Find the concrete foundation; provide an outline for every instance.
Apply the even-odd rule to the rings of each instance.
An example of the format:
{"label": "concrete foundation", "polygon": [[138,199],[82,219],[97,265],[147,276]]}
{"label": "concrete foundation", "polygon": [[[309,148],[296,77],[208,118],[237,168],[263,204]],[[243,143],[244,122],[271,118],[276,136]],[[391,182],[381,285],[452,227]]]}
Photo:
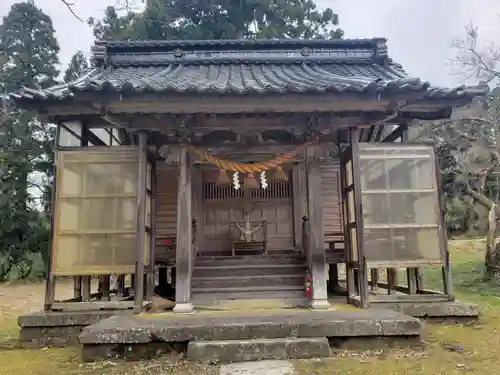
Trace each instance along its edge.
{"label": "concrete foundation", "polygon": [[330,349],[328,339],[324,337],[320,338],[292,338],[270,339],[242,340],[204,341],[193,341],[188,344],[187,355],[188,360],[205,363],[223,363],[267,360],[271,359],[275,360],[280,359],[302,359],[326,357],[330,356]]}
{"label": "concrete foundation", "polygon": [[19,316],[18,320],[18,324],[20,328],[20,341],[23,346],[34,347],[62,347],[79,344],[78,337],[83,328],[89,325],[94,324],[103,319],[108,318],[119,312],[110,310],[103,310],[99,311],[83,311],[61,312],[37,312],[30,314]]}
{"label": "concrete foundation", "polygon": [[[166,348],[173,343],[181,345],[189,345],[198,353],[202,350],[210,354],[191,354],[191,358],[208,358],[212,356],[214,360],[234,361],[249,357],[254,358],[289,358],[288,353],[292,350],[297,350],[297,357],[308,355],[306,349],[299,346],[308,340],[318,344],[313,353],[325,353],[325,340],[335,338],[352,339],[357,337],[377,339],[384,336],[405,338],[410,337],[418,339],[422,332],[423,324],[420,320],[388,309],[360,309],[314,311],[305,309],[275,310],[216,312],[199,312],[194,315],[180,315],[171,313],[151,315],[131,316],[114,316],[84,328],[78,338],[82,346],[82,356],[85,361],[101,360],[112,357],[122,357],[124,353],[138,353],[154,346]],[[249,349],[237,355],[236,347]],[[307,339],[302,341],[290,341],[290,338]],[[142,357],[133,355],[134,359]],[[274,339],[276,344],[270,345]],[[223,346],[220,342],[227,342]],[[132,359],[130,355],[124,357]],[[147,357],[151,355],[149,350]]]}
{"label": "concrete foundation", "polygon": [[455,322],[460,323],[474,321],[478,320],[480,313],[478,305],[457,301],[448,301],[450,302],[418,303],[406,303],[384,304],[385,307],[389,307],[405,314],[431,322],[438,322],[451,323]]}

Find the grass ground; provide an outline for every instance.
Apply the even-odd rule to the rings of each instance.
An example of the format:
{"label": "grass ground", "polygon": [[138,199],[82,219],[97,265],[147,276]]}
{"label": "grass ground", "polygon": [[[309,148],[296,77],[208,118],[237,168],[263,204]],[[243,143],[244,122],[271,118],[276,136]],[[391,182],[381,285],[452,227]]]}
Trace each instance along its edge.
{"label": "grass ground", "polygon": [[[476,241],[451,241],[450,246],[454,272],[454,283],[457,299],[478,304],[481,308],[482,315],[478,324],[470,325],[427,325],[425,340],[425,349],[413,351],[407,350],[384,352],[346,352],[339,356],[320,361],[300,361],[295,364],[298,375],[314,374],[321,375],[351,374],[356,375],[389,375],[404,374],[449,375],[466,373],[481,375],[500,374],[500,284],[492,283],[485,283],[481,280],[483,259],[483,245]],[[429,270],[425,275],[424,279],[428,286],[438,287],[440,270]]]}
{"label": "grass ground", "polygon": [[[482,316],[479,324],[462,326],[432,325],[427,328],[425,349],[414,351],[345,352],[338,356],[326,360],[308,361],[299,361],[294,364],[298,375],[313,374],[320,375],[351,374],[356,375],[367,374],[374,375],[419,374],[433,375],[442,374],[449,375],[467,373],[481,375],[500,374],[500,285],[481,282],[482,266],[482,248],[477,242],[465,241],[452,242],[450,247],[454,268],[455,289],[457,297],[461,300],[477,303],[481,306]],[[101,375],[170,374],[185,375],[192,374],[207,375],[218,374],[218,369],[214,366],[202,367],[186,365],[174,358],[169,358],[141,363],[104,362],[95,364],[81,364],[76,349],[44,349],[32,350],[15,348],[15,339],[19,336],[16,321],[19,314],[37,310],[43,305],[43,283],[30,284],[0,285],[0,374],[32,375]],[[436,285],[439,278],[439,271],[430,270],[425,276],[426,283]],[[69,296],[72,292],[72,284],[64,283],[59,286],[58,296]]]}
{"label": "grass ground", "polygon": [[[0,375],[9,375],[13,374],[20,375],[132,375],[165,374],[188,375],[194,374],[203,375],[213,375],[218,374],[218,368],[214,366],[197,366],[187,365],[177,358],[164,358],[160,360],[134,363],[115,362],[109,361],[92,364],[82,364],[79,357],[77,348],[54,349],[50,348],[38,349],[22,349],[16,348],[16,342],[19,335],[19,330],[17,326],[17,318],[20,314],[39,310],[43,305],[44,283],[27,283],[14,285],[0,284]],[[69,282],[59,283],[56,295],[60,298],[72,298],[73,285]]]}

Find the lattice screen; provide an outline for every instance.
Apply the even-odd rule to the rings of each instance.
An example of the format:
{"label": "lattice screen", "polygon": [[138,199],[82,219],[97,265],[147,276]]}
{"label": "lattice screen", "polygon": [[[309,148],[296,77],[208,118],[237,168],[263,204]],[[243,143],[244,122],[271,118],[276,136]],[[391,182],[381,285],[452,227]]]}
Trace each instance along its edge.
{"label": "lattice screen", "polygon": [[116,273],[133,273],[135,268],[136,212],[138,153],[135,149],[128,148],[119,150],[61,151],[57,153],[57,173],[54,233],[52,252],[52,270],[55,275],[92,275]]}
{"label": "lattice screen", "polygon": [[367,261],[372,262],[389,262],[440,263],[442,258],[440,242],[441,226],[433,147],[429,146],[377,145],[360,145],[360,157],[362,200],[364,227],[364,245]]}
{"label": "lattice screen", "polygon": [[[244,175],[240,180],[241,188],[237,190],[232,186],[217,186],[215,181],[204,181],[203,192],[205,200],[235,200],[242,199],[248,195],[252,199],[259,200],[274,199],[272,200],[289,199],[291,196],[291,185],[290,180],[286,181],[268,181],[268,185],[267,188],[252,189],[250,190],[244,188]],[[259,181],[258,176],[255,178]]]}

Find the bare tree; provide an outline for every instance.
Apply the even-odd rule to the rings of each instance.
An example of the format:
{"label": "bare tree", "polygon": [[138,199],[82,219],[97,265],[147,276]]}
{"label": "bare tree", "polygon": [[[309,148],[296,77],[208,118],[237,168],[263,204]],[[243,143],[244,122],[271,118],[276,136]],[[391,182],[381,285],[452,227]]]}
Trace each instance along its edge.
{"label": "bare tree", "polygon": [[475,79],[492,85],[498,86],[500,78],[500,48],[494,43],[484,46],[479,44],[478,31],[478,27],[473,24],[471,24],[466,27],[466,34],[464,38],[455,40],[452,47],[457,51],[455,59],[452,62],[456,69],[455,73],[460,75],[466,79]]}
{"label": "bare tree", "polygon": [[[116,9],[120,11],[130,12],[137,6],[137,2],[142,4],[146,1],[144,0],[116,0],[115,5]],[[84,22],[81,17],[80,18],[74,8],[75,4],[74,2],[66,0],[60,0],[66,7],[75,18],[81,22]]]}
{"label": "bare tree", "polygon": [[[489,212],[487,219],[488,223],[488,234],[486,238],[485,261],[485,280],[500,276],[500,245],[497,241],[496,230],[497,222],[500,217],[500,89],[500,48],[492,44],[486,47],[480,45],[478,35],[478,28],[472,24],[466,27],[466,33],[465,37],[454,42],[453,47],[456,51],[456,57],[452,62],[456,69],[454,73],[458,74],[466,81],[474,80],[488,86],[492,89],[487,97],[455,112],[450,120],[432,122],[420,124],[415,137],[431,137],[438,143],[451,145],[456,162],[455,172],[461,183],[466,186],[466,191],[477,203]],[[493,181],[494,189],[488,188],[486,181]]]}
{"label": "bare tree", "polygon": [[81,22],[83,22],[83,21],[76,13],[73,8],[74,7],[74,3],[66,0],[61,0],[64,5],[66,6],[73,16]]}

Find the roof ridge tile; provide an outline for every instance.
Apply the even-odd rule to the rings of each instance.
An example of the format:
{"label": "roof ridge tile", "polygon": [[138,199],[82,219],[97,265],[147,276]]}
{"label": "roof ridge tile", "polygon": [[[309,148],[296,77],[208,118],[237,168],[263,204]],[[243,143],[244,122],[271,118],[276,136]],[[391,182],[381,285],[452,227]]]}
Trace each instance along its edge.
{"label": "roof ridge tile", "polygon": [[128,60],[132,60],[131,65],[155,65],[177,61],[193,64],[210,62],[225,63],[230,64],[247,59],[249,63],[267,63],[267,61],[285,63],[296,63],[302,61],[339,60],[348,61],[353,60],[357,61],[361,59],[382,62],[388,58],[386,38],[373,38],[369,39],[333,39],[329,40],[307,39],[250,39],[206,40],[155,40],[133,41],[96,41],[92,49],[94,65],[126,65]]}

